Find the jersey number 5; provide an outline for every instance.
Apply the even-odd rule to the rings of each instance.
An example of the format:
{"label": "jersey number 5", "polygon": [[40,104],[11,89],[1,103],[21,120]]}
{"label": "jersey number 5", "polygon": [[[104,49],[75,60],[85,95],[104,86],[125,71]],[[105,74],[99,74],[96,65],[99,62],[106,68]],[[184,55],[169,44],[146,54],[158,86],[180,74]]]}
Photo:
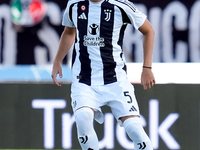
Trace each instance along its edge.
{"label": "jersey number 5", "polygon": [[127,103],[132,103],[132,98],[129,94],[129,91],[125,91],[124,94],[124,96],[128,96],[130,100],[127,101]]}

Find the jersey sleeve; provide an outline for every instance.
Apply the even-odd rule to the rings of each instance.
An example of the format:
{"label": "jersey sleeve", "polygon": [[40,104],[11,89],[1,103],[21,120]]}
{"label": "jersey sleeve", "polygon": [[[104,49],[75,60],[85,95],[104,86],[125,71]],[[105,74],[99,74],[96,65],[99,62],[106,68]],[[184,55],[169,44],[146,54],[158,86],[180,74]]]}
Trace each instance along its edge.
{"label": "jersey sleeve", "polygon": [[75,27],[75,26],[72,19],[72,4],[69,0],[68,3],[63,15],[62,21],[62,25],[65,26],[71,27]]}
{"label": "jersey sleeve", "polygon": [[122,6],[121,4],[122,8],[128,17],[132,25],[137,29],[142,26],[146,19],[147,18],[145,14],[138,10],[135,5],[131,2],[127,0],[125,0],[124,2],[123,0],[123,4]]}

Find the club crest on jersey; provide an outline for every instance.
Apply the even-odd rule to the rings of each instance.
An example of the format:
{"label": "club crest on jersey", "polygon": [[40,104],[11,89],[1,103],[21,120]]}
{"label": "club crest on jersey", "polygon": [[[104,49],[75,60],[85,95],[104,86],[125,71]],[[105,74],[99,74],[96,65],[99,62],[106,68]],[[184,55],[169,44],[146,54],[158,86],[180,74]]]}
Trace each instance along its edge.
{"label": "club crest on jersey", "polygon": [[112,18],[111,17],[112,10],[108,9],[105,9],[104,12],[106,16],[105,15],[105,20],[108,21]]}
{"label": "club crest on jersey", "polygon": [[86,10],[86,6],[84,5],[82,5],[81,8],[82,11],[85,11]]}

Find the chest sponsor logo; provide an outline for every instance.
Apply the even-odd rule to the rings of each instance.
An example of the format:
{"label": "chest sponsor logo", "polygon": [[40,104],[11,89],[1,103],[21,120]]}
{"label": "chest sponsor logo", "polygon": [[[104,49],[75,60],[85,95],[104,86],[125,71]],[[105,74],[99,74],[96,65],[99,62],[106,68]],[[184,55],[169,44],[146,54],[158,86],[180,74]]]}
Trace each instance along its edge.
{"label": "chest sponsor logo", "polygon": [[92,23],[94,24],[89,25],[89,33],[93,35],[96,35],[99,31],[99,25]]}
{"label": "chest sponsor logo", "polygon": [[90,25],[89,24],[88,31],[90,34],[88,35],[84,35],[83,40],[84,40],[83,45],[86,46],[94,46],[103,47],[105,46],[104,39],[103,37],[98,36],[99,30],[100,30],[99,25],[98,25],[94,23]]}
{"label": "chest sponsor logo", "polygon": [[86,35],[85,34],[84,39],[83,45],[86,46],[92,46],[105,47],[104,38],[102,37],[97,36],[99,37],[91,37]]}

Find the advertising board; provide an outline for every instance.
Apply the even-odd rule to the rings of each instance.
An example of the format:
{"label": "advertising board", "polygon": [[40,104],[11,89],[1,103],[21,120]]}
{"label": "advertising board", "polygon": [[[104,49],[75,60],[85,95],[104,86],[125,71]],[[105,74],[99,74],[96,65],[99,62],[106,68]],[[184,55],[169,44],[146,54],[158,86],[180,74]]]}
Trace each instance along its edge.
{"label": "advertising board", "polygon": [[[3,149],[13,148],[22,149],[76,149],[80,149],[78,141],[76,137],[76,125],[75,125],[70,102],[70,84],[65,84],[61,87],[58,87],[52,84],[42,83],[11,83],[3,84],[0,84],[0,144],[0,148]],[[169,149],[179,149],[184,150],[193,149],[197,150],[200,149],[200,118],[199,114],[200,106],[200,92],[199,94],[200,85],[194,84],[161,84],[155,85],[151,90],[144,91],[141,85],[135,83],[135,92],[140,108],[142,124],[152,142],[154,149],[166,150]],[[112,114],[109,107],[106,106],[102,108],[105,115],[105,122],[101,125],[96,122],[94,124],[96,130],[99,138],[99,144],[101,149],[133,149],[133,144],[125,133],[123,128],[119,126]]]}

